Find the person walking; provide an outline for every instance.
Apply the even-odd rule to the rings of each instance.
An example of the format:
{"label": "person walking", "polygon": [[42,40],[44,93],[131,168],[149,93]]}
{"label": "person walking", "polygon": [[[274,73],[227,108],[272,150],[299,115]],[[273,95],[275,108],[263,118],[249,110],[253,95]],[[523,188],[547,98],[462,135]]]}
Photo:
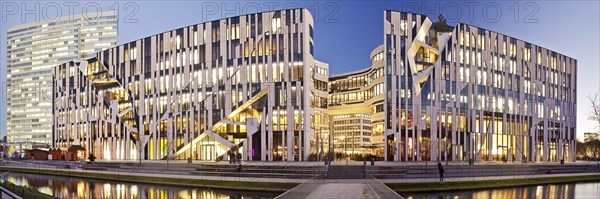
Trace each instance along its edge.
{"label": "person walking", "polygon": [[438,166],[438,170],[440,175],[440,183],[444,183],[443,182],[444,169],[441,163],[439,161],[437,165]]}
{"label": "person walking", "polygon": [[241,173],[243,169],[242,170],[242,165],[240,162],[239,165],[237,169],[236,169],[238,173]]}

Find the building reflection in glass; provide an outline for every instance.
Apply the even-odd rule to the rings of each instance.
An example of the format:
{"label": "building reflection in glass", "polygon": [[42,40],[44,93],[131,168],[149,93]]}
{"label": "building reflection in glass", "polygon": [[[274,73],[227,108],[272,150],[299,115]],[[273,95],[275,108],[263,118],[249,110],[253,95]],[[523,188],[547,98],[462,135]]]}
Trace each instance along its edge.
{"label": "building reflection in glass", "polygon": [[481,190],[459,191],[450,192],[416,193],[401,193],[401,195],[408,199],[430,199],[428,198],[443,199],[473,198],[475,199],[484,198],[499,199],[522,198],[534,198],[538,199],[553,198],[598,198],[600,195],[600,182],[583,182],[581,183],[551,184],[547,185],[530,186],[509,188],[504,188]]}
{"label": "building reflection in glass", "polygon": [[143,199],[147,198],[168,199],[174,198],[187,199],[202,199],[206,198],[225,199],[233,198],[246,199],[262,199],[273,198],[281,193],[244,192],[187,187],[166,186],[147,184],[140,184],[126,183],[115,181],[108,181],[70,177],[30,174],[10,172],[5,178],[12,183],[22,186],[35,187],[38,191],[60,198],[84,198],[107,199],[122,199],[139,198]]}

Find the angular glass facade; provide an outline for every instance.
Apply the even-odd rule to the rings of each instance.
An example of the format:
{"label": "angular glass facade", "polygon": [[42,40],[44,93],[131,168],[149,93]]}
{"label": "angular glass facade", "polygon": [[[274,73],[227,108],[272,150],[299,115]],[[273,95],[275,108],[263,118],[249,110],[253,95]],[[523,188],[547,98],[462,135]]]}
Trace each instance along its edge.
{"label": "angular glass facade", "polygon": [[227,159],[230,152],[242,154],[244,160],[293,161],[304,161],[322,152],[324,142],[318,138],[327,133],[327,92],[326,88],[328,65],[314,59],[312,51],[314,41],[312,37],[313,18],[305,8],[251,14],[222,19],[181,28],[124,44],[98,53],[95,58],[62,64],[54,69],[54,143],[56,147],[83,145],[99,159],[178,159],[215,160],[221,158]]}
{"label": "angular glass facade", "polygon": [[[437,30],[431,20],[423,15],[385,10],[384,17],[384,56],[386,81],[385,109],[386,115],[385,122],[386,132],[385,159],[396,161],[438,161],[442,160],[461,161],[475,160],[542,161],[575,161],[576,89],[577,60],[506,35],[465,24],[459,23],[454,27],[447,27],[443,30]],[[408,96],[401,93],[413,93]]]}
{"label": "angular glass facade", "polygon": [[436,25],[425,15],[385,10],[383,44],[371,51],[369,68],[345,74],[329,76],[328,65],[314,59],[313,18],[306,9],[291,9],[232,17],[185,27],[124,44],[98,53],[92,58],[60,65],[53,70],[54,80],[54,143],[57,148],[81,144],[100,159],[177,159],[216,160],[238,152],[246,160],[275,161],[305,161],[339,153],[358,156],[370,153],[390,161],[494,161],[574,161],[576,117],[576,60],[544,48],[499,33],[460,23],[453,27]]}

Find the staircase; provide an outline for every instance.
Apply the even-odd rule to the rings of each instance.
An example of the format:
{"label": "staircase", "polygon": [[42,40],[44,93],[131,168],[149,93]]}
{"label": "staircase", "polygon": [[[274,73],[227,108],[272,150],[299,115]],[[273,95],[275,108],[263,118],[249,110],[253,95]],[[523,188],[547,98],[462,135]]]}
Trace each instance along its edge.
{"label": "staircase", "polygon": [[328,168],[327,174],[327,178],[330,179],[365,179],[366,175],[365,174],[365,166],[359,165],[361,166],[353,165],[330,165]]}
{"label": "staircase", "polygon": [[80,72],[90,81],[92,86],[99,92],[102,92],[103,101],[103,105],[109,108],[111,112],[111,117],[107,119],[112,123],[122,123],[129,133],[130,139],[135,145],[141,139],[137,131],[137,127],[138,115],[134,107],[133,100],[133,93],[128,89],[124,85],[123,79],[115,77],[102,62],[95,58],[93,58],[83,63],[79,67]]}
{"label": "staircase", "polygon": [[305,166],[283,165],[243,165],[241,172],[237,170],[238,166],[237,164],[232,164],[228,165],[222,164],[203,164],[194,171],[190,172],[192,175],[207,176],[216,176],[239,177],[262,178],[272,178],[295,179],[309,179],[321,174],[324,170],[324,166]]}

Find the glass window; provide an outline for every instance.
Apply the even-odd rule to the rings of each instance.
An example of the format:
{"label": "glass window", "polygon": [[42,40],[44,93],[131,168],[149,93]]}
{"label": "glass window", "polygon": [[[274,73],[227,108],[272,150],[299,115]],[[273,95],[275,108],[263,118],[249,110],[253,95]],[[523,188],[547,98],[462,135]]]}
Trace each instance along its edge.
{"label": "glass window", "polygon": [[[271,32],[274,34],[280,34],[281,32],[281,18],[279,17],[274,17],[273,19],[272,17],[271,24],[271,29],[272,27]],[[312,38],[312,33],[311,36]]]}
{"label": "glass window", "polygon": [[230,37],[232,38],[230,39],[239,39],[240,35],[239,37],[239,29],[240,25],[239,23],[237,24],[232,24],[230,29],[231,33]]}

